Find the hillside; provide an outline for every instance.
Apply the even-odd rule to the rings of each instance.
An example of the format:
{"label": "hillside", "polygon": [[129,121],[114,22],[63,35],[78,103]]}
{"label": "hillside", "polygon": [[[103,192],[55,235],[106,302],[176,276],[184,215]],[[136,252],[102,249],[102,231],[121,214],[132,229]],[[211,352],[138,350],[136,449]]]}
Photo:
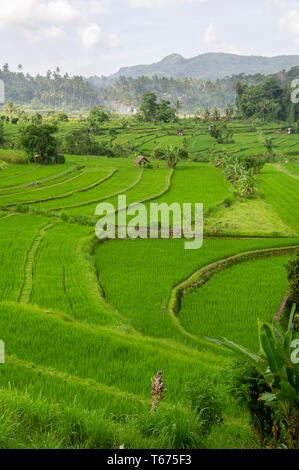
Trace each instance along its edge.
{"label": "hillside", "polygon": [[190,78],[209,79],[214,80],[241,73],[248,74],[262,73],[266,75],[276,73],[282,70],[288,70],[293,67],[299,65],[299,55],[288,55],[273,57],[251,56],[245,56],[223,53],[208,53],[199,55],[190,59],[186,59],[178,54],[173,54],[166,57],[159,62],[148,65],[139,65],[121,68],[118,73],[111,76],[111,78],[117,78],[121,76],[136,78],[144,75],[150,77],[155,75],[160,76],[178,78]]}

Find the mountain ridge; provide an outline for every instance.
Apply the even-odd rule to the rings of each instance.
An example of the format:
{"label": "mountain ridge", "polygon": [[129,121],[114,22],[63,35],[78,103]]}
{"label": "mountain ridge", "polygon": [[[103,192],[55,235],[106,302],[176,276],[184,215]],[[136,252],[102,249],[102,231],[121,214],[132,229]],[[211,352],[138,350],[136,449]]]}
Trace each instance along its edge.
{"label": "mountain ridge", "polygon": [[235,54],[211,52],[195,56],[188,59],[177,53],[171,54],[159,61],[151,64],[143,64],[121,68],[118,72],[108,77],[114,79],[122,76],[136,78],[143,76],[151,77],[155,76],[171,78],[194,78],[215,80],[242,73],[246,75],[259,73],[267,75],[290,69],[295,66],[299,66],[299,55],[281,55],[272,57],[258,56],[257,55],[245,56]]}

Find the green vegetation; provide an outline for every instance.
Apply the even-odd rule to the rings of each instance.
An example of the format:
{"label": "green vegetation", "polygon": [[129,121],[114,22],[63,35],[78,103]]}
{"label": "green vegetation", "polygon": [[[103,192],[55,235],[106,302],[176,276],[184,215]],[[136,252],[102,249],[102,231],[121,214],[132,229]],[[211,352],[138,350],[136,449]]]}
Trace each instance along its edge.
{"label": "green vegetation", "polygon": [[218,335],[228,337],[234,341],[239,342],[256,351],[258,346],[256,328],[257,319],[263,319],[271,322],[287,290],[287,281],[283,264],[289,259],[283,256],[276,258],[245,261],[216,274],[205,284],[196,291],[182,298],[182,308],[179,314],[179,319],[186,330],[198,336],[213,336],[213,332],[218,331]]}
{"label": "green vegetation", "polygon": [[[4,140],[0,153],[0,337],[5,342],[6,362],[0,366],[0,448],[164,448],[251,448],[265,446],[294,445],[286,440],[284,430],[279,441],[269,440],[269,413],[257,403],[256,388],[252,391],[249,405],[236,393],[234,402],[228,382],[235,377],[231,370],[232,354],[205,337],[225,336],[257,352],[256,319],[272,321],[288,289],[291,294],[297,289],[296,258],[289,262],[299,244],[297,154],[299,147],[297,134],[284,134],[284,126],[276,122],[255,124],[235,119],[232,108],[200,111],[195,118],[178,119],[179,102],[175,107],[157,97],[153,114],[148,101],[142,121],[139,117],[123,118],[96,106],[87,117],[73,118],[70,113],[24,113],[11,102],[3,120]],[[117,207],[119,195],[126,195],[127,205],[144,203],[149,210],[149,203],[204,203],[205,239],[201,250],[184,250],[185,239],[116,239],[99,243],[95,236],[96,208],[101,201]],[[162,370],[167,391],[156,412],[151,414],[151,382],[158,370]],[[238,168],[253,175],[254,194],[240,191],[237,182],[241,173]],[[265,416],[264,440],[259,438],[249,413],[252,408]],[[210,134],[210,125],[222,126],[224,138],[217,141]],[[44,155],[38,163],[26,162],[26,155]],[[140,154],[150,161],[144,166],[133,163]],[[281,316],[282,325],[290,312],[287,304]],[[45,150],[36,147],[40,137],[46,140]],[[55,164],[60,151],[65,161],[64,165]],[[234,139],[226,139],[225,131],[232,129]],[[121,221],[121,211],[116,214],[116,223]],[[51,134],[44,135],[44,130],[51,128]],[[229,165],[214,165],[225,160]]]}
{"label": "green vegetation", "polygon": [[[264,405],[260,411],[251,414],[256,420],[255,424],[257,432],[261,426],[265,427],[265,421],[271,424],[267,430],[263,429],[262,435],[256,434],[261,437],[262,443],[269,441],[276,447],[284,445],[290,450],[298,447],[298,407],[299,403],[298,398],[299,377],[298,360],[293,350],[298,346],[299,338],[293,328],[294,314],[296,306],[294,305],[291,312],[286,332],[276,320],[273,325],[260,320],[258,329],[260,350],[259,355],[253,354],[241,346],[223,337],[219,343],[238,354],[244,360],[254,368],[256,375],[251,374],[252,381],[251,390],[255,385],[256,391],[263,385],[259,399]],[[239,383],[239,393],[246,394],[246,386]],[[244,400],[248,407],[251,405],[248,395]],[[265,413],[267,407],[270,412],[265,420]],[[261,417],[264,421],[259,427],[258,423]]]}

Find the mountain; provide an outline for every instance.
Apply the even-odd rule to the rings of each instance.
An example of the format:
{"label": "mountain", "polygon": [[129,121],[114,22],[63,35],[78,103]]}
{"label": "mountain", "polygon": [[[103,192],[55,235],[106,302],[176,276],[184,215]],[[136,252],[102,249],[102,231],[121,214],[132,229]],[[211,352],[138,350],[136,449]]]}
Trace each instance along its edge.
{"label": "mountain", "polygon": [[208,53],[197,56],[193,58],[187,59],[178,54],[173,54],[166,57],[159,62],[148,65],[139,65],[121,68],[117,73],[109,77],[112,79],[118,78],[122,76],[136,78],[143,76],[151,77],[156,75],[160,77],[177,78],[189,78],[208,79],[215,80],[242,73],[247,75],[259,73],[266,75],[276,73],[282,70],[288,70],[295,66],[299,66],[299,55],[286,55],[274,57],[252,56],[245,56],[223,53]]}

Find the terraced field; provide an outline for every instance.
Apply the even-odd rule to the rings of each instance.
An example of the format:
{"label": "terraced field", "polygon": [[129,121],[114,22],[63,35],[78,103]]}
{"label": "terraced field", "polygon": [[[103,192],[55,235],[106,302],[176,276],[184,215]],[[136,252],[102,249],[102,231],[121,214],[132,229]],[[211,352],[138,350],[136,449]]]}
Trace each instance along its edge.
{"label": "terraced field", "polygon": [[[6,363],[0,365],[0,414],[7,424],[8,434],[0,434],[0,447],[21,447],[118,448],[124,444],[125,448],[197,448],[207,445],[199,430],[199,419],[191,410],[186,394],[186,385],[209,380],[221,394],[224,407],[224,422],[219,431],[212,431],[208,446],[231,448],[254,447],[258,445],[247,415],[231,399],[227,391],[225,371],[233,356],[205,338],[226,336],[251,348],[257,347],[256,326],[258,317],[272,321],[285,293],[287,285],[284,265],[299,244],[297,162],[293,161],[266,166],[259,176],[258,191],[253,199],[240,201],[220,170],[209,163],[180,162],[175,172],[161,162],[152,169],[135,168],[132,158],[124,159],[67,155],[66,165],[44,166],[5,163],[0,172],[0,334],[6,345]],[[119,194],[127,195],[127,204],[145,202],[147,209],[150,203],[204,203],[206,238],[200,250],[184,250],[184,239],[117,239],[99,243],[95,236],[95,209],[100,201],[116,205]],[[206,127],[185,130],[187,148],[193,153],[205,155],[208,151],[259,152],[259,137],[248,126],[236,124],[234,144],[215,147]],[[169,128],[150,127],[119,132],[118,140],[138,143],[140,149],[153,149],[158,144],[185,143]],[[162,368],[168,391],[155,416],[150,416],[152,376]],[[255,257],[215,272],[203,285],[199,282],[206,270],[233,257],[245,257],[254,250]],[[281,152],[287,153],[296,141],[280,134],[275,129],[269,130]],[[59,132],[67,131],[64,124]]]}
{"label": "terraced field", "polygon": [[258,342],[256,325],[259,318],[271,322],[287,290],[287,281],[283,267],[289,257],[282,256],[275,258],[246,261],[216,274],[213,278],[196,291],[183,297],[179,318],[184,328],[192,334],[213,337],[216,328],[219,336],[228,337],[232,340],[241,344],[252,350],[258,351]]}

